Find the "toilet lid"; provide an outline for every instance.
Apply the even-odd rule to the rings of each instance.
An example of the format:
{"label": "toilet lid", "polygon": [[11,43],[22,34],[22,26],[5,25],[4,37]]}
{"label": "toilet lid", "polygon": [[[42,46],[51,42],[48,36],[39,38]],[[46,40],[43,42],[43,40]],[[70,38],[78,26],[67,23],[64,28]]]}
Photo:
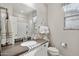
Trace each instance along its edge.
{"label": "toilet lid", "polygon": [[54,52],[58,52],[60,51],[56,48],[54,47],[50,47],[49,46],[48,51]]}

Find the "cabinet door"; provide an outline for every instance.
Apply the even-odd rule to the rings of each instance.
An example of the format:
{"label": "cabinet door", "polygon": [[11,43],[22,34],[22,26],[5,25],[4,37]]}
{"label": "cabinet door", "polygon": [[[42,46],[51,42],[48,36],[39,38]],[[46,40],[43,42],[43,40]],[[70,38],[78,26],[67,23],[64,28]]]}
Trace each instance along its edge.
{"label": "cabinet door", "polygon": [[47,56],[47,55],[48,43],[44,43],[46,44],[43,44],[41,49],[42,53],[42,56]]}
{"label": "cabinet door", "polygon": [[41,46],[37,48],[25,55],[30,56],[41,56],[42,55],[41,50]]}
{"label": "cabinet door", "polygon": [[35,52],[35,56],[42,56],[42,49],[41,51],[42,47],[43,46],[39,46],[37,49],[36,54]]}

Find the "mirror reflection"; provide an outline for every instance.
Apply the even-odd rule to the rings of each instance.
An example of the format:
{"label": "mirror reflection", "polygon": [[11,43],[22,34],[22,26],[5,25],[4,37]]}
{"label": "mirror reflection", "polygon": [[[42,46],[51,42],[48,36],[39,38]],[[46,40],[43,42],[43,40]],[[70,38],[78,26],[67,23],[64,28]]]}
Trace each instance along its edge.
{"label": "mirror reflection", "polygon": [[33,4],[29,4],[15,3],[3,3],[1,4],[0,5],[0,16],[1,20],[0,18],[1,25],[0,23],[1,27],[0,25],[1,29],[1,32],[0,30],[1,34],[1,45],[3,46],[13,44],[15,44],[16,41],[23,40],[23,39],[29,37],[27,36],[32,36],[32,32],[34,36],[34,32],[36,31],[34,31],[36,23],[35,25],[36,21],[37,15],[37,13],[34,7],[30,5],[34,5]]}
{"label": "mirror reflection", "polygon": [[[46,14],[48,12],[46,11],[46,6],[44,4],[35,4],[35,3],[30,3],[28,4],[28,3],[0,3],[0,51],[1,53],[0,53],[1,55],[9,55],[9,54],[12,55],[15,54],[14,52],[15,52],[15,50],[11,50],[11,49],[15,49],[16,48],[17,49],[18,46],[18,47],[23,49],[23,47],[21,46],[21,43],[26,42],[27,41],[28,42],[30,40],[30,42],[29,43],[26,43],[27,45],[30,46],[31,49],[31,46],[30,45],[34,45],[35,44],[35,46],[32,46],[32,48],[38,45],[37,44],[36,41],[34,41],[38,39],[39,42],[39,39],[46,39],[47,41],[48,37],[47,37],[49,33],[49,30],[47,25],[47,21],[46,21],[48,19],[46,18],[47,14]],[[15,53],[22,52],[20,50]],[[25,43],[24,44],[23,46],[26,46]],[[33,44],[30,44],[30,43],[33,43]],[[45,7],[44,9],[43,7]],[[8,49],[10,49],[9,51]],[[30,44],[30,45],[27,44]],[[12,48],[9,47],[12,47]],[[41,8],[40,8],[41,7]],[[41,41],[42,42],[42,41]],[[11,50],[11,51],[10,50]],[[24,50],[23,50],[24,51]],[[14,52],[13,51],[14,51]]]}
{"label": "mirror reflection", "polygon": [[[46,30],[45,28],[47,28],[48,31],[48,27],[45,26],[47,25],[45,21],[46,21],[45,18],[47,17],[43,17],[43,16],[38,9],[40,9],[36,6],[39,5],[39,4],[36,5],[32,3],[29,4],[25,3],[27,4],[23,3],[25,4],[21,3],[0,3],[0,16],[1,20],[0,18],[1,25],[0,23],[1,27],[1,32],[0,30],[1,34],[1,46],[11,45],[14,44],[19,41],[25,41],[29,39],[29,38],[32,39],[38,39],[36,38],[41,36],[39,35],[43,36],[40,34],[41,32]],[[41,29],[43,31],[40,32]]]}

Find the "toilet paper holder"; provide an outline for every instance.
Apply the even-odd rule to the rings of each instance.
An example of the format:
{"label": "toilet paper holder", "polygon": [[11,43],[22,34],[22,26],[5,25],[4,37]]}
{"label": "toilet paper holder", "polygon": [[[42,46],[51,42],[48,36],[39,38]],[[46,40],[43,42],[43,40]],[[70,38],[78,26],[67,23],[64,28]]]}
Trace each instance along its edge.
{"label": "toilet paper holder", "polygon": [[61,45],[64,49],[65,48],[67,47],[67,43],[63,42],[62,41]]}

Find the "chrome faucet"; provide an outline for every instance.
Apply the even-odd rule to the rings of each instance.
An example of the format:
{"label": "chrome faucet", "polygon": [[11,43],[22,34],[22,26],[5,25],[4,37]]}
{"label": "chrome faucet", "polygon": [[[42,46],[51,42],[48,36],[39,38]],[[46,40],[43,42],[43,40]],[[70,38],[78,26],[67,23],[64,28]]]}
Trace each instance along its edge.
{"label": "chrome faucet", "polygon": [[29,35],[29,37],[27,37],[27,40],[31,40],[32,39]]}

